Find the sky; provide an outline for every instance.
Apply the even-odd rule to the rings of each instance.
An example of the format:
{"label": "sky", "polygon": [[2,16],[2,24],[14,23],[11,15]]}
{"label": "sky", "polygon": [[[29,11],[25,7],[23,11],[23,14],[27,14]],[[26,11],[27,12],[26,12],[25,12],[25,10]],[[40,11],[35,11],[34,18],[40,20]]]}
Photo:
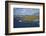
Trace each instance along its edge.
{"label": "sky", "polygon": [[38,15],[38,14],[40,10],[37,8],[38,9],[34,8],[13,8],[14,15]]}

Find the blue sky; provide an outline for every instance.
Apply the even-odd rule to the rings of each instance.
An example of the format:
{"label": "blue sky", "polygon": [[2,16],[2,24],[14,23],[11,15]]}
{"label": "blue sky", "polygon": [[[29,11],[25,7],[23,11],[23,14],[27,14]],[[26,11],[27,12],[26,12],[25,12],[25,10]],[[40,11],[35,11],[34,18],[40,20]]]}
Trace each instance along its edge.
{"label": "blue sky", "polygon": [[40,10],[39,9],[31,8],[14,8],[13,11],[14,9],[13,13],[14,11],[14,15],[33,15],[37,13],[37,16]]}

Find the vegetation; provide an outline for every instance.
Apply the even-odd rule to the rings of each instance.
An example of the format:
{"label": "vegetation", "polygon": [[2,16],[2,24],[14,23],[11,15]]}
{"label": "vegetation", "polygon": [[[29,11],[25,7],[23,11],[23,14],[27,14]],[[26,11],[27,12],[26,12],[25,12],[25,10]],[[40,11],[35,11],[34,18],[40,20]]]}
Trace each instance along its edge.
{"label": "vegetation", "polygon": [[39,18],[39,16],[24,16],[23,19],[23,21],[32,21]]}

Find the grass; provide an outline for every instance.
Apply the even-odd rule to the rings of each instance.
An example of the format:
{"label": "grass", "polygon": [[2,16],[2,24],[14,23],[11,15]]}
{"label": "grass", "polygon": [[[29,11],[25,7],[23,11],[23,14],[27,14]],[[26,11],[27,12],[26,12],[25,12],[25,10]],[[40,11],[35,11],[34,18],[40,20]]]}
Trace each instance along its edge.
{"label": "grass", "polygon": [[23,16],[23,20],[26,21],[32,21],[39,18],[39,16]]}

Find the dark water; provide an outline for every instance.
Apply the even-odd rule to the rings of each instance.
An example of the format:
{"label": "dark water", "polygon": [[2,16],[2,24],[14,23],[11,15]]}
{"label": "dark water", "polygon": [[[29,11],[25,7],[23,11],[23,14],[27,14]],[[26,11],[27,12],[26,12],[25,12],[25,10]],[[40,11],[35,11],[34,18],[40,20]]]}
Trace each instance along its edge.
{"label": "dark water", "polygon": [[30,23],[18,22],[18,21],[15,17],[14,20],[14,28],[19,28],[30,27],[39,27],[39,21],[30,22]]}

